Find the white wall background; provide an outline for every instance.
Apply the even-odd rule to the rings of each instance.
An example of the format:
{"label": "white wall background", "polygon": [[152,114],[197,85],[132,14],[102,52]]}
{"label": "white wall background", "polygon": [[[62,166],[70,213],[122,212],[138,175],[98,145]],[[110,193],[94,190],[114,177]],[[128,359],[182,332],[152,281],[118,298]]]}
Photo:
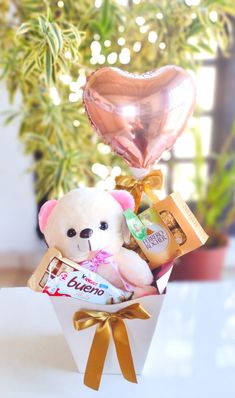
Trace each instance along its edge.
{"label": "white wall background", "polygon": [[[31,159],[24,154],[23,147],[18,138],[18,134],[19,120],[15,120],[9,126],[4,126],[4,118],[0,113],[0,252],[10,252],[8,251],[27,252],[38,251],[42,245],[35,232],[36,220],[36,210],[35,199],[33,189],[33,179],[31,174],[25,170],[31,165]],[[0,112],[12,108],[8,101],[8,95],[3,83],[0,83]],[[20,100],[19,95],[14,102],[14,109],[19,108]]]}

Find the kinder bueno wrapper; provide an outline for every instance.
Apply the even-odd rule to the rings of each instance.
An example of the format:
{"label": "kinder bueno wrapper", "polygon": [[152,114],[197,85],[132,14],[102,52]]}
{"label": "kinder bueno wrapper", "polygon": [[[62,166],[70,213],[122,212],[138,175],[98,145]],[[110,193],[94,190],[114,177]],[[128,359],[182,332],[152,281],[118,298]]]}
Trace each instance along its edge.
{"label": "kinder bueno wrapper", "polygon": [[117,288],[101,277],[97,274],[91,271],[86,269],[80,265],[65,258],[63,258],[60,252],[54,248],[50,248],[42,259],[41,262],[31,277],[28,282],[28,286],[34,290],[45,293],[51,296],[66,296],[98,304],[116,304],[127,300],[131,298],[133,294],[132,292],[127,292]]}

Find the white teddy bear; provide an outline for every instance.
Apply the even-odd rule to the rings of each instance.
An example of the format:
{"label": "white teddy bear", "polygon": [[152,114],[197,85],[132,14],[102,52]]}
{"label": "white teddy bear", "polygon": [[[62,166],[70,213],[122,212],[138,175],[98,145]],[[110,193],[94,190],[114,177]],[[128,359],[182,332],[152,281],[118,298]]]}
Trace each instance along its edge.
{"label": "white teddy bear", "polygon": [[79,188],[70,192],[60,199],[47,201],[42,207],[39,214],[39,225],[42,232],[49,247],[55,247],[61,252],[63,256],[82,265],[96,272],[115,286],[122,289],[134,291],[134,297],[139,297],[151,294],[156,294],[157,290],[151,284],[153,281],[153,276],[146,262],[134,251],[124,248],[122,244],[129,242],[130,234],[126,224],[123,212],[129,208],[134,209],[134,200],[131,194],[126,191],[119,190],[110,192],[101,190],[94,188]]}

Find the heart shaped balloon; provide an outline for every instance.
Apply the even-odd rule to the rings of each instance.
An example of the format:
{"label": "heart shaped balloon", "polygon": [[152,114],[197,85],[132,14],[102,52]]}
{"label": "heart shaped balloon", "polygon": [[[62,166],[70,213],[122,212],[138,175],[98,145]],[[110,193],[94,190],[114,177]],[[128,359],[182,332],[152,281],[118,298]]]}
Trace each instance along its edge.
{"label": "heart shaped balloon", "polygon": [[174,66],[167,66],[158,70],[139,75],[137,75],[122,71],[118,68],[106,67],[99,69],[89,77],[84,90],[84,102],[86,110],[92,124],[105,143],[110,145],[115,152],[126,160],[129,165],[136,168],[148,168],[158,159],[165,150],[171,148],[185,127],[186,123],[194,108],[196,92],[193,80],[189,74],[181,68]]}

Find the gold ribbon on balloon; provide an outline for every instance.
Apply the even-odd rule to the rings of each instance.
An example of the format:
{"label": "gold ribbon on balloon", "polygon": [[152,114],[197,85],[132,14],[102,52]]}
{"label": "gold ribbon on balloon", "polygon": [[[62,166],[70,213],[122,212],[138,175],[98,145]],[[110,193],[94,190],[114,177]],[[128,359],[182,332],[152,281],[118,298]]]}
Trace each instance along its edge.
{"label": "gold ribbon on balloon", "polygon": [[123,320],[126,319],[149,319],[150,315],[139,303],[135,303],[124,308],[114,313],[105,312],[105,311],[82,310],[75,313],[73,318],[74,328],[78,331],[83,330],[97,324],[96,330],[90,350],[84,377],[84,384],[93,389],[98,391],[111,335],[112,334],[121,371],[125,379],[133,383],[137,383],[136,375],[130,347],[129,340],[125,324]]}
{"label": "gold ribbon on balloon", "polygon": [[115,178],[116,184],[116,189],[123,189],[129,191],[133,196],[135,200],[135,212],[137,212],[140,205],[141,199],[143,192],[147,195],[151,202],[155,202],[160,201],[158,197],[154,192],[154,190],[158,190],[162,188],[163,182],[163,176],[161,170],[153,170],[141,179],[136,179],[130,176],[119,176]]}

